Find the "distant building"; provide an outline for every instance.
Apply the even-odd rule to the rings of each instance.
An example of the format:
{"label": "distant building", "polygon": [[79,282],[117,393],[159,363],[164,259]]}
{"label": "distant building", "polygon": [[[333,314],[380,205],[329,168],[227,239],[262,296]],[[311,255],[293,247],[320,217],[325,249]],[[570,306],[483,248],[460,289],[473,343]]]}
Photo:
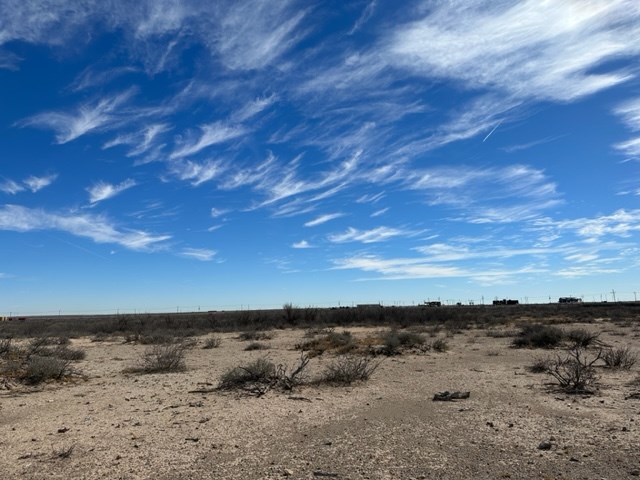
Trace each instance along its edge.
{"label": "distant building", "polygon": [[427,306],[432,307],[439,307],[442,305],[440,301],[430,301],[423,303]]}
{"label": "distant building", "polygon": [[558,301],[558,303],[582,303],[582,299],[581,298],[573,297],[560,297]]}
{"label": "distant building", "polygon": [[503,299],[501,300],[495,300],[493,301],[493,305],[518,305],[520,301],[516,300],[508,299]]}

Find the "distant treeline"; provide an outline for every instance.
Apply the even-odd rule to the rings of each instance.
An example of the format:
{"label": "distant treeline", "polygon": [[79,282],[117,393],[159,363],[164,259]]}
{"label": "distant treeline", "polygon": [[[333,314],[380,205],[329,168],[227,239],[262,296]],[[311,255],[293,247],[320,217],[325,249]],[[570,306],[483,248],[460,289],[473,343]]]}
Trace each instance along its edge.
{"label": "distant treeline", "polygon": [[485,305],[434,307],[423,306],[395,307],[367,306],[334,308],[300,308],[285,304],[282,309],[209,312],[104,315],[86,316],[48,316],[30,317],[23,321],[0,321],[0,337],[26,337],[46,335],[57,336],[122,335],[144,335],[162,333],[184,336],[198,335],[210,332],[261,330],[296,327],[309,328],[359,326],[381,326],[402,328],[417,325],[440,325],[456,329],[463,329],[479,326],[499,325],[519,321],[533,321],[553,323],[576,322],[590,322],[600,318],[616,321],[640,322],[640,302],[604,303],[504,305],[496,306]]}

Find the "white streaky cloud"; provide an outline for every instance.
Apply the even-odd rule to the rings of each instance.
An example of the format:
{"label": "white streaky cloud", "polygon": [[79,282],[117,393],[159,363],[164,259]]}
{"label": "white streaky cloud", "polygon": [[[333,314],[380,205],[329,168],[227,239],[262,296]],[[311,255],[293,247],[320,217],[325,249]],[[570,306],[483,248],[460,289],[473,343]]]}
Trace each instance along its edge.
{"label": "white streaky cloud", "polygon": [[356,201],[356,203],[376,203],[380,200],[384,198],[386,196],[385,192],[380,192],[376,194],[366,194],[359,197]]}
{"label": "white streaky cloud", "polygon": [[304,11],[296,11],[292,0],[283,0],[276,2],[265,0],[238,0],[228,3],[221,8],[216,19],[217,32],[209,41],[210,46],[218,55],[222,63],[231,70],[248,70],[261,69],[273,63],[303,38],[305,32],[295,33],[307,13]]}
{"label": "white streaky cloud", "polygon": [[57,179],[58,175],[55,174],[48,175],[39,177],[35,176],[30,176],[25,179],[24,182],[28,189],[35,193],[46,187],[50,185]]}
{"label": "white streaky cloud", "polygon": [[317,217],[316,218],[305,223],[304,224],[305,227],[312,227],[320,225],[330,221],[344,216],[344,213],[333,213],[329,214],[324,214]]}
{"label": "white streaky cloud", "polygon": [[161,135],[166,132],[172,130],[170,125],[163,123],[156,123],[148,126],[138,132],[130,134],[120,135],[105,143],[102,148],[107,149],[122,145],[127,145],[133,148],[126,155],[132,157],[141,155],[157,147],[157,142]]}
{"label": "white streaky cloud", "polygon": [[375,218],[383,215],[389,210],[388,206],[387,208],[380,209],[374,212],[370,215],[371,218]]}
{"label": "white streaky cloud", "polygon": [[348,33],[350,35],[352,35],[362,28],[363,25],[367,23],[367,22],[373,15],[377,5],[377,0],[371,0],[365,8]]}
{"label": "white streaky cloud", "polygon": [[573,262],[580,263],[590,262],[598,259],[600,257],[596,254],[592,253],[577,253],[575,254],[569,255],[565,257],[565,260]]}
{"label": "white streaky cloud", "polygon": [[[614,113],[621,118],[623,122],[632,132],[640,132],[640,98],[636,98],[620,105],[615,109]],[[640,137],[635,137],[626,141],[615,144],[614,148],[626,156],[635,159],[640,158]]]}
{"label": "white streaky cloud", "polygon": [[57,144],[64,144],[90,132],[107,128],[119,121],[117,109],[132,97],[135,90],[131,89],[123,93],[102,99],[92,104],[81,105],[76,111],[70,113],[60,112],[47,112],[38,114],[21,121],[15,125],[22,127],[37,127],[54,130]]}
{"label": "white streaky cloud", "polygon": [[232,117],[235,122],[241,123],[257,115],[271,106],[277,101],[277,95],[273,94],[266,97],[259,97],[248,103],[238,111],[234,113]]}
{"label": "white streaky cloud", "polygon": [[112,68],[100,71],[93,67],[87,68],[80,73],[68,87],[71,90],[76,91],[80,91],[107,84],[117,78],[126,74],[139,72],[138,68],[127,66],[123,67]]}
{"label": "white streaky cloud", "polygon": [[213,250],[202,248],[184,248],[179,255],[200,261],[211,261],[217,253],[215,250]]}
{"label": "white streaky cloud", "polygon": [[244,126],[231,126],[221,122],[216,122],[204,125],[200,127],[201,133],[197,138],[186,139],[170,156],[171,159],[177,159],[193,155],[203,150],[208,147],[235,139],[246,134],[248,131]]}
{"label": "white streaky cloud", "polygon": [[426,17],[397,29],[389,40],[387,54],[389,61],[397,66],[431,78],[438,77],[462,81],[472,88],[487,88],[498,89],[511,95],[562,101],[570,101],[626,81],[633,76],[629,72],[611,70],[605,73],[594,73],[595,67],[615,58],[637,56],[640,52],[640,6],[635,0],[586,0],[578,2],[526,0],[509,5],[499,4],[490,5],[480,0],[455,1],[435,4]]}
{"label": "white streaky cloud", "polygon": [[24,186],[12,180],[6,180],[0,184],[0,191],[6,194],[14,195],[25,190]]}
{"label": "white streaky cloud", "polygon": [[225,169],[222,162],[210,160],[203,162],[199,162],[179,160],[180,161],[175,161],[170,164],[170,171],[182,181],[190,181],[191,185],[195,187],[199,186],[204,183],[212,180],[221,174]]}
{"label": "white streaky cloud", "polygon": [[614,145],[614,148],[619,151],[624,155],[631,158],[640,158],[640,137],[637,137],[624,142],[618,143]]}
{"label": "white streaky cloud", "polygon": [[566,268],[553,272],[553,275],[565,278],[578,278],[588,276],[598,276],[608,274],[613,274],[622,272],[620,269],[607,269],[599,267],[589,266],[584,267],[570,267]]}
{"label": "white streaky cloud", "polygon": [[301,240],[301,241],[293,243],[291,246],[292,248],[297,249],[306,249],[313,248],[313,247],[309,242],[305,240]]}
{"label": "white streaky cloud", "polygon": [[368,278],[363,280],[400,280],[430,278],[449,278],[464,277],[482,284],[491,284],[504,283],[515,276],[547,272],[547,269],[525,267],[508,270],[493,269],[489,270],[469,270],[454,266],[429,263],[428,259],[414,258],[394,258],[386,259],[371,254],[341,259],[334,261],[334,269],[360,270],[364,272],[372,272],[381,275],[380,277]]}
{"label": "white streaky cloud", "polygon": [[521,248],[514,248],[498,246],[493,246],[489,249],[477,249],[473,250],[465,245],[455,245],[439,243],[418,247],[414,249],[424,255],[426,261],[438,263],[441,262],[449,262],[464,261],[474,259],[497,258],[503,259],[521,256],[539,256],[558,253],[564,253],[572,251],[572,247],[568,246],[536,248],[537,247]]}
{"label": "white streaky cloud", "polygon": [[614,110],[615,114],[619,116],[628,128],[633,131],[640,131],[640,98],[638,98],[628,101],[620,105]]}
{"label": "white streaky cloud", "polygon": [[210,216],[213,218],[217,218],[222,216],[226,214],[231,211],[228,209],[224,209],[212,207],[210,211]]}
{"label": "white streaky cloud", "polygon": [[457,267],[429,264],[422,259],[401,258],[385,259],[372,255],[359,256],[337,260],[334,263],[336,269],[348,269],[361,270],[365,272],[373,272],[381,274],[385,278],[389,279],[406,278],[432,278],[468,276],[468,272]]}
{"label": "white streaky cloud", "polygon": [[562,230],[572,230],[579,236],[593,242],[599,241],[600,237],[609,236],[628,237],[634,232],[640,231],[640,209],[630,210],[620,209],[609,215],[604,215],[593,218],[583,218],[568,220],[555,221],[548,219],[541,219],[537,224],[541,226],[552,226]]}
{"label": "white streaky cloud", "polygon": [[92,205],[105,200],[116,196],[128,189],[130,189],[138,184],[132,179],[127,179],[118,184],[112,184],[101,181],[86,189],[90,196],[89,200]]}
{"label": "white streaky cloud", "polygon": [[92,239],[96,243],[104,243],[117,244],[131,250],[146,251],[156,250],[162,248],[164,243],[172,237],[168,235],[155,235],[144,231],[134,230],[123,230],[119,229],[103,216],[99,216],[87,214],[67,213],[54,213],[39,209],[34,209],[16,205],[5,205],[0,208],[0,230],[23,232],[46,230],[54,230],[66,232],[75,236]]}
{"label": "white streaky cloud", "polygon": [[381,226],[368,230],[359,230],[350,226],[345,232],[329,235],[328,240],[333,243],[359,242],[364,243],[376,243],[385,241],[395,237],[405,237],[414,236],[417,232]]}

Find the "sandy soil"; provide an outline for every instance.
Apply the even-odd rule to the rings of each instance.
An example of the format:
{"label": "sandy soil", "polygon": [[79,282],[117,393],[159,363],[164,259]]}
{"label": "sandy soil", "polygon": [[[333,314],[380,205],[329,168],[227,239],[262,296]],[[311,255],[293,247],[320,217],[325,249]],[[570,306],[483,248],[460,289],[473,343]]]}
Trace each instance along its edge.
{"label": "sandy soil", "polygon": [[[529,373],[525,367],[549,351],[509,349],[510,338],[491,338],[482,330],[469,330],[447,339],[451,349],[445,353],[408,354],[384,359],[369,382],[349,387],[304,387],[290,394],[271,391],[259,398],[231,393],[188,393],[215,386],[221,373],[233,366],[266,355],[275,362],[294,363],[300,354],[292,349],[304,336],[301,330],[275,331],[270,351],[245,352],[236,334],[223,334],[221,347],[205,351],[200,345],[187,352],[188,370],[183,373],[139,375],[121,373],[137,362],[146,347],[115,341],[93,343],[88,339],[75,339],[72,346],[86,349],[87,359],[78,363],[87,380],[64,384],[49,384],[30,393],[16,390],[0,391],[0,477],[4,479],[271,479],[280,478],[399,479],[498,478],[527,479],[631,479],[640,476],[640,399],[624,399],[639,388],[628,385],[638,374],[638,364],[630,371],[601,371],[600,393],[592,396],[567,395],[550,390],[548,376]],[[640,353],[640,336],[637,329],[605,323],[585,327],[603,330],[602,339],[615,346],[630,346]],[[470,399],[451,402],[432,402],[433,394],[445,390],[471,390]],[[334,357],[328,354],[311,359],[310,369],[317,372]],[[374,329],[351,329],[358,337],[371,333]],[[542,441],[552,442],[549,451],[537,448]],[[73,446],[67,459],[58,455]]]}

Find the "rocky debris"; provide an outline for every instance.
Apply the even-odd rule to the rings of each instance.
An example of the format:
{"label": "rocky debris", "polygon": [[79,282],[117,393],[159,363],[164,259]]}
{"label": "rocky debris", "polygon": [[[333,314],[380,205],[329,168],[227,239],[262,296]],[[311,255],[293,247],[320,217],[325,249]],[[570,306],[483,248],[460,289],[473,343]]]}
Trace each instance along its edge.
{"label": "rocky debris", "polygon": [[540,450],[551,450],[551,449],[553,445],[551,441],[541,441],[537,448]]}
{"label": "rocky debris", "polygon": [[335,478],[339,476],[337,473],[334,473],[326,472],[319,470],[317,470],[313,472],[314,477],[318,477]]}
{"label": "rocky debris", "polygon": [[439,392],[434,395],[433,401],[452,401],[462,399],[467,399],[471,396],[469,391],[455,391],[453,392],[445,391],[443,392]]}

